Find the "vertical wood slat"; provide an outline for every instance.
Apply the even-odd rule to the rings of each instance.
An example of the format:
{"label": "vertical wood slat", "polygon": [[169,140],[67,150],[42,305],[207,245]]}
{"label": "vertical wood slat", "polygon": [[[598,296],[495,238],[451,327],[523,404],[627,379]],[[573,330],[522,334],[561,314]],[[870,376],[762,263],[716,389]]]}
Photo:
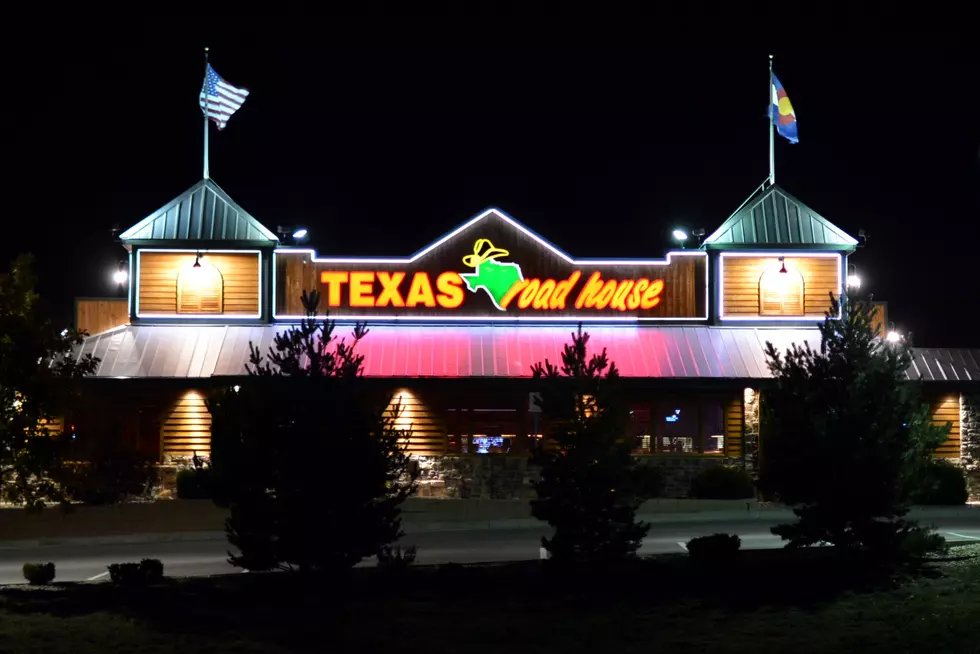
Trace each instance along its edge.
{"label": "vertical wood slat", "polygon": [[946,441],[936,449],[935,456],[941,458],[957,458],[961,457],[960,413],[959,394],[951,393],[937,398],[930,402],[929,416],[932,424],[943,426],[950,422],[951,427]]}
{"label": "vertical wood slat", "polygon": [[128,303],[125,298],[88,298],[76,300],[75,328],[90,335],[100,334],[112,328],[127,324],[129,320]]}
{"label": "vertical wood slat", "polygon": [[726,401],[724,408],[724,435],[725,439],[724,452],[726,457],[739,458],[743,455],[744,413],[743,401],[740,396]]}

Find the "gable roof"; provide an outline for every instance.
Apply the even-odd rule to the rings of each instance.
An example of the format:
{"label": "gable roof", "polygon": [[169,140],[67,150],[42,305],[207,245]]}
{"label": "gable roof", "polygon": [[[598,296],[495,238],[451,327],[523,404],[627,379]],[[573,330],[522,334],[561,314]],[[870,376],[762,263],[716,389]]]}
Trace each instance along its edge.
{"label": "gable roof", "polygon": [[780,187],[774,184],[759,189],[724,223],[703,242],[706,249],[732,249],[763,246],[774,247],[794,246],[849,251],[854,249],[858,244],[857,240],[805,205]]}
{"label": "gable roof", "polygon": [[186,191],[121,234],[121,241],[226,241],[249,242],[257,244],[272,245],[278,242],[277,236],[240,207],[211,179],[203,179]]}

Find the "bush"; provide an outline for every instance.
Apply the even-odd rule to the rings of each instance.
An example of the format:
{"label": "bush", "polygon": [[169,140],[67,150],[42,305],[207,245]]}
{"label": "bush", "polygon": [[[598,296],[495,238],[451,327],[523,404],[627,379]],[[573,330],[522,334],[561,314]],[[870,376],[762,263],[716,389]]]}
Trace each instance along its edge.
{"label": "bush", "polygon": [[178,471],[176,478],[176,485],[177,497],[180,499],[211,499],[213,495],[211,480],[212,480],[210,468],[189,468]]}
{"label": "bush", "polygon": [[926,466],[923,474],[912,497],[912,503],[918,505],[964,505],[968,499],[967,481],[962,468],[948,461],[940,459],[934,459]]}
{"label": "bush", "polygon": [[139,563],[132,562],[111,564],[108,567],[111,582],[115,584],[129,586],[145,585],[160,582],[163,577],[163,563],[156,559],[144,559]]}
{"label": "bush", "polygon": [[755,493],[754,485],[748,474],[742,469],[729,466],[718,466],[702,470],[692,481],[690,493],[692,497],[700,499],[749,499],[754,497]]}
{"label": "bush", "polygon": [[148,583],[158,583],[163,580],[164,570],[163,563],[157,559],[144,559],[140,561],[140,566],[145,578]]}
{"label": "bush", "polygon": [[406,568],[415,562],[417,552],[417,548],[413,545],[403,550],[400,545],[386,545],[381,548],[377,554],[378,564],[379,568],[390,570],[400,570]]}
{"label": "bush", "polygon": [[92,461],[68,466],[62,471],[60,480],[67,495],[71,500],[90,505],[105,505],[118,503],[135,496],[142,496],[151,488],[157,477],[152,457],[136,452],[116,451],[94,456]]}
{"label": "bush", "polygon": [[726,563],[731,561],[738,555],[741,543],[739,535],[718,533],[713,535],[693,538],[687,543],[686,548],[692,561],[707,563]]}
{"label": "bush", "polygon": [[51,583],[55,577],[55,565],[52,561],[44,564],[38,563],[24,563],[22,570],[24,578],[32,585],[45,585]]}

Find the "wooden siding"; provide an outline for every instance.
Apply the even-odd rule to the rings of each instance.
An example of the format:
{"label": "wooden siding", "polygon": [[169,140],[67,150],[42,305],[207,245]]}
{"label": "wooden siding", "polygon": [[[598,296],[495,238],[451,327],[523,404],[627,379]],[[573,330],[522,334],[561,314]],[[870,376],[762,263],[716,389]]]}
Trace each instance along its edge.
{"label": "wooden siding", "polygon": [[128,303],[127,299],[111,298],[87,298],[76,300],[75,326],[78,330],[83,331],[90,335],[100,334],[110,329],[129,323]]}
{"label": "wooden siding", "polygon": [[724,410],[724,455],[732,458],[741,458],[743,453],[744,415],[744,409],[742,397],[730,399],[725,405]]}
{"label": "wooden siding", "polygon": [[[191,267],[195,260],[195,253],[175,253],[145,252],[139,256],[139,315],[144,316],[156,314],[171,315],[178,313],[178,277],[181,272]],[[223,281],[223,315],[255,315],[259,313],[259,255],[255,253],[204,254],[202,260],[212,265],[220,274]]]}
{"label": "wooden siding", "polygon": [[161,425],[162,451],[164,455],[173,455],[190,456],[196,453],[202,456],[210,454],[211,424],[211,416],[206,406],[203,393],[195,391],[188,391],[180,396]]}
{"label": "wooden siding", "polygon": [[[763,274],[773,268],[778,270],[779,264],[777,257],[725,257],[721,260],[723,268],[723,312],[725,317],[760,316],[760,280]],[[840,290],[839,257],[809,257],[785,257],[785,262],[788,272],[797,271],[803,276],[805,316],[822,316],[829,308],[829,293],[838,294]]]}
{"label": "wooden siding", "polygon": [[[474,273],[464,260],[473,255],[476,242],[487,238],[495,247],[508,251],[498,262],[519,264],[524,279],[543,279],[566,280],[576,271],[581,275],[569,295],[564,309],[521,309],[513,302],[507,309],[507,316],[552,317],[618,315],[650,318],[705,317],[707,310],[705,304],[706,258],[701,256],[673,256],[669,265],[635,265],[596,266],[585,263],[573,265],[532,237],[499,218],[489,217],[461,231],[414,262],[394,263],[361,262],[333,263],[312,260],[308,253],[283,251],[276,254],[276,312],[280,315],[302,315],[301,295],[304,290],[319,290],[324,295],[320,312],[327,309],[329,300],[328,285],[322,283],[321,274],[325,272],[366,272],[375,274],[366,278],[364,290],[370,290],[371,303],[381,294],[382,284],[377,272],[405,274],[398,288],[405,299],[405,307],[386,299],[383,306],[350,306],[350,282],[343,283],[339,301],[330,311],[336,315],[412,315],[430,317],[500,317],[501,309],[495,307],[487,293],[469,291],[459,279],[462,302],[454,308],[443,306],[408,306],[407,295],[415,273],[425,273],[434,289],[441,274]],[[574,309],[575,302],[590,276],[599,271],[603,280],[663,280],[663,288],[657,305],[648,309],[639,308],[621,312],[614,309]]]}
{"label": "wooden siding", "polygon": [[954,458],[958,459],[961,455],[960,428],[960,402],[958,394],[952,393],[930,401],[930,418],[933,424],[941,426],[951,422],[951,428],[947,440],[936,450],[935,455],[942,458]]}
{"label": "wooden siding", "polygon": [[433,455],[446,453],[447,445],[446,427],[443,418],[421,399],[417,391],[406,389],[400,389],[394,394],[388,410],[390,416],[397,405],[401,408],[395,420],[396,428],[410,431],[410,436],[404,443],[408,452],[415,455]]}
{"label": "wooden siding", "polygon": [[880,336],[884,337],[886,334],[888,322],[887,313],[887,303],[883,302],[875,302],[871,305],[873,306],[872,323],[873,327]]}

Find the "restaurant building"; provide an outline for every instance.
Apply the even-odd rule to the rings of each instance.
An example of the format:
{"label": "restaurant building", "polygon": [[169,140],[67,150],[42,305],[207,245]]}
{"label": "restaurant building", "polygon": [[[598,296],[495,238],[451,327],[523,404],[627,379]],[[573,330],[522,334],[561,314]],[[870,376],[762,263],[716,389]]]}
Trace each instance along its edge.
{"label": "restaurant building", "polygon": [[[423,474],[419,492],[423,497],[529,497],[534,472],[526,464],[530,441],[547,430],[535,401],[531,365],[547,358],[555,362],[579,322],[591,336],[590,347],[605,348],[623,376],[637,455],[665,471],[666,496],[685,496],[692,477],[705,467],[727,464],[753,468],[760,448],[759,398],[769,377],[763,350],[767,340],[782,350],[793,343],[819,344],[818,324],[829,307],[829,293],[841,294],[858,241],[776,185],[764,185],[695,249],[670,250],[661,258],[577,258],[498,209],[488,209],[408,257],[336,257],[289,244],[242,208],[207,178],[120,234],[130,268],[127,299],[84,298],[77,301],[77,326],[91,334],[77,351],[99,357],[88,410],[70,419],[75,431],[115,429],[131,445],[157,457],[168,472],[210,452],[210,417],[204,401],[209,389],[245,376],[250,342],[267,350],[276,334],[302,318],[301,292],[318,288],[340,334],[356,321],[368,322],[371,333],[358,345],[370,383],[383,385],[404,406],[398,425],[412,429],[406,446],[419,460]],[[980,350],[917,348],[908,378],[921,381],[934,421],[952,424],[949,439],[936,453],[972,470],[974,495],[980,486]],[[877,314],[885,326],[884,305]]]}

